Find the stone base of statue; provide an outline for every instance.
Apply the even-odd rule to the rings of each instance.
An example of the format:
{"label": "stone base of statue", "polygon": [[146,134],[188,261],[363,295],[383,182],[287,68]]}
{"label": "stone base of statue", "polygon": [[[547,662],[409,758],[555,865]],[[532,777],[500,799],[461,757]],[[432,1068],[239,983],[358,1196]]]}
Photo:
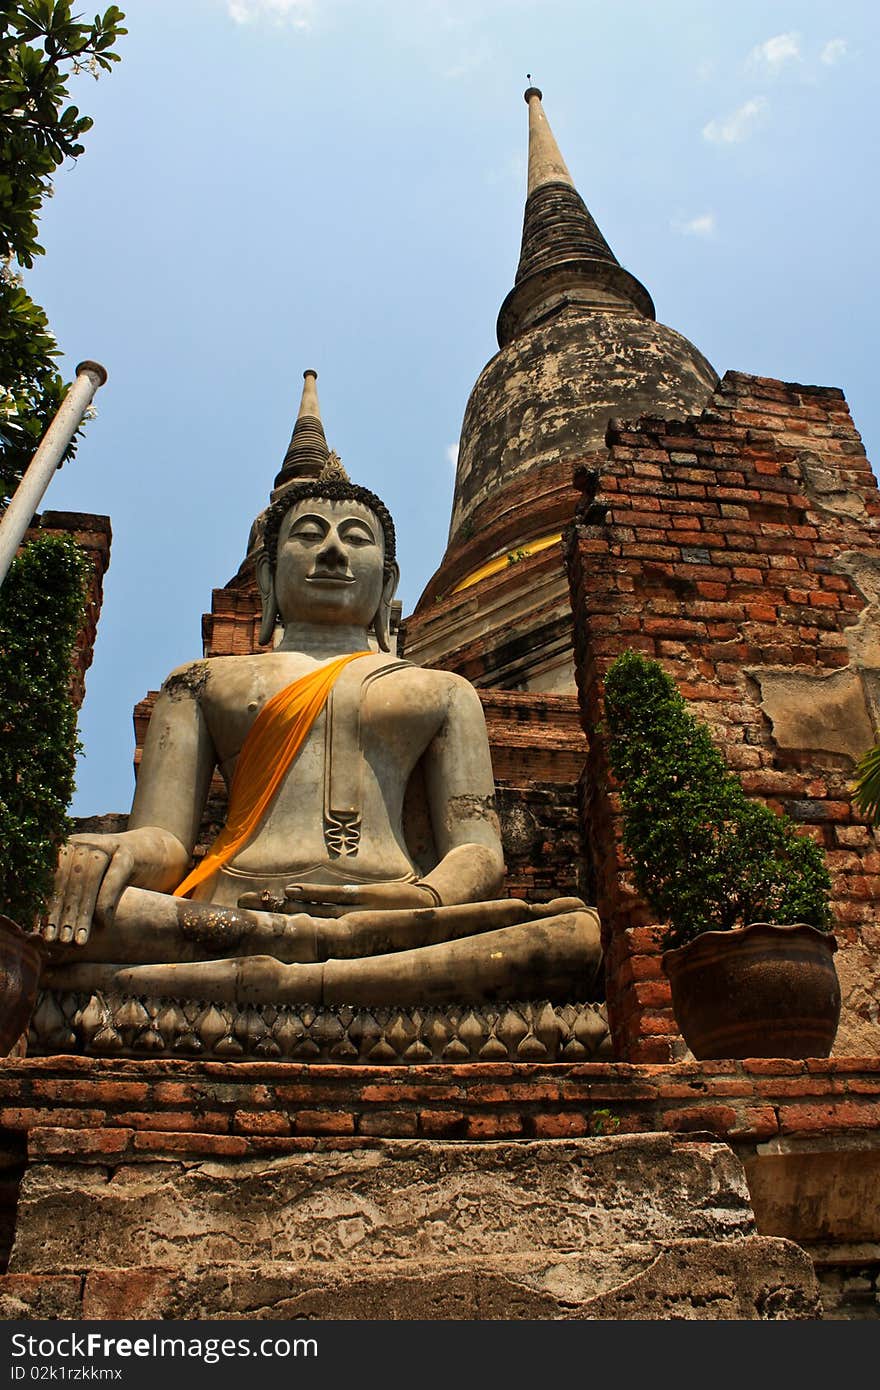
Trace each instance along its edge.
{"label": "stone base of statue", "polygon": [[408,1065],[419,1063],[588,1061],[611,1057],[610,1038],[604,1004],[515,1001],[496,1005],[472,1003],[419,1006],[238,1005],[234,1003],[142,997],[110,993],[79,993],[43,990],[34,1013],[28,1039],[28,1056],[47,1056],[70,1052],[101,1056],[142,1057],[161,1055],[223,1060],[277,1060]]}
{"label": "stone base of statue", "polygon": [[[45,971],[28,1038],[30,1056],[72,1052],[99,1055],[346,1062],[378,1064],[479,1061],[584,1061],[611,1054],[605,1007],[594,1002],[601,959],[598,916],[578,899],[559,899],[536,906],[517,899],[396,913],[360,912],[325,921],[195,903],[129,888],[114,922],[114,942],[125,949],[128,964],[88,959],[88,950],[57,948]],[[378,935],[385,951],[345,958]],[[395,949],[392,927],[399,924],[406,941],[421,940],[417,948]],[[180,958],[170,963],[154,959],[171,940]]]}

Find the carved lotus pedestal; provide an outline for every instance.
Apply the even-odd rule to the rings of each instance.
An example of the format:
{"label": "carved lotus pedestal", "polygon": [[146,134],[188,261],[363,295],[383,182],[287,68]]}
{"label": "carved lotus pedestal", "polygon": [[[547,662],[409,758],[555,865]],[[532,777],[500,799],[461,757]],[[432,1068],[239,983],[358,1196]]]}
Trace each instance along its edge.
{"label": "carved lotus pedestal", "polygon": [[838,945],[833,935],[802,924],[784,926],[758,923],[740,929],[704,933],[684,946],[663,953],[663,967],[670,981],[675,1018],[687,1044],[696,1059],[790,1058],[827,1057],[832,1048],[840,1016],[841,994],[833,957]]}
{"label": "carved lotus pedestal", "polygon": [[34,939],[27,936],[14,921],[0,913],[0,1056],[7,1056],[28,1025],[36,1000],[41,963],[40,952]]}

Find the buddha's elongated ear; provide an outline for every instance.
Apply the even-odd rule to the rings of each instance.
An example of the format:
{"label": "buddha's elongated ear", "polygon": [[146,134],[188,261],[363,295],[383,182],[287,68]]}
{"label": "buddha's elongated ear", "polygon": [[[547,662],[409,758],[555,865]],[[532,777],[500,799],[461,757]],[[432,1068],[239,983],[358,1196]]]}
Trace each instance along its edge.
{"label": "buddha's elongated ear", "polygon": [[384,584],[379,607],[374,617],[372,625],[380,651],[390,651],[390,618],[391,604],[399,582],[400,572],[397,564],[393,563]]}
{"label": "buddha's elongated ear", "polygon": [[256,576],[261,599],[262,612],[261,625],[258,641],[260,645],[267,645],[271,643],[278,615],[274,578],[274,568],[266,552],[262,551],[256,560]]}

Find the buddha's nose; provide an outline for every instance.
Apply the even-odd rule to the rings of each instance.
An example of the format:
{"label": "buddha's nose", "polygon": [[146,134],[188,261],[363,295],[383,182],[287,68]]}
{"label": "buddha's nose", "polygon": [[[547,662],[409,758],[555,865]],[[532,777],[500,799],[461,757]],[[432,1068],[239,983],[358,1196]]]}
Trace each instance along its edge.
{"label": "buddha's nose", "polygon": [[332,531],[327,537],[317,556],[317,565],[330,569],[346,569],[348,561],[345,549],[337,536]]}

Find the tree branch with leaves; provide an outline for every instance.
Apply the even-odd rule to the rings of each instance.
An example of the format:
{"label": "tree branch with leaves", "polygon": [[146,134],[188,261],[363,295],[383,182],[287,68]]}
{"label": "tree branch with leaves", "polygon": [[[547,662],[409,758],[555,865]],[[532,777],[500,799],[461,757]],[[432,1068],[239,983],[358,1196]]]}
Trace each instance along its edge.
{"label": "tree branch with leaves", "polygon": [[[59,350],[45,313],[26,293],[21,276],[44,251],[37,239],[39,215],[59,165],[84,153],[83,138],[93,121],[69,101],[68,80],[85,69],[97,76],[118,59],[111,48],[122,33],[123,14],[115,5],[89,23],[73,13],[67,0],[22,0],[16,4],[0,4],[0,512],[14,491],[67,389],[55,365]],[[21,549],[0,592],[0,911],[30,928],[38,917],[53,877],[59,846],[70,829],[65,810],[73,793],[76,750],[76,712],[70,689],[72,657],[82,621],[88,559],[71,536],[40,536]],[[75,438],[64,457],[73,456]]]}
{"label": "tree branch with leaves", "polygon": [[[94,122],[69,101],[68,79],[86,69],[97,77],[119,59],[112,46],[125,31],[122,12],[114,5],[90,22],[72,13],[69,0],[21,0],[15,4],[0,3],[0,504],[9,498],[67,390],[56,365],[59,349],[44,311],[27,294],[20,275],[45,251],[37,240],[39,216],[45,199],[51,196],[55,172],[66,159],[76,160],[84,151],[82,139]],[[72,457],[76,447],[76,436],[64,457]]]}

